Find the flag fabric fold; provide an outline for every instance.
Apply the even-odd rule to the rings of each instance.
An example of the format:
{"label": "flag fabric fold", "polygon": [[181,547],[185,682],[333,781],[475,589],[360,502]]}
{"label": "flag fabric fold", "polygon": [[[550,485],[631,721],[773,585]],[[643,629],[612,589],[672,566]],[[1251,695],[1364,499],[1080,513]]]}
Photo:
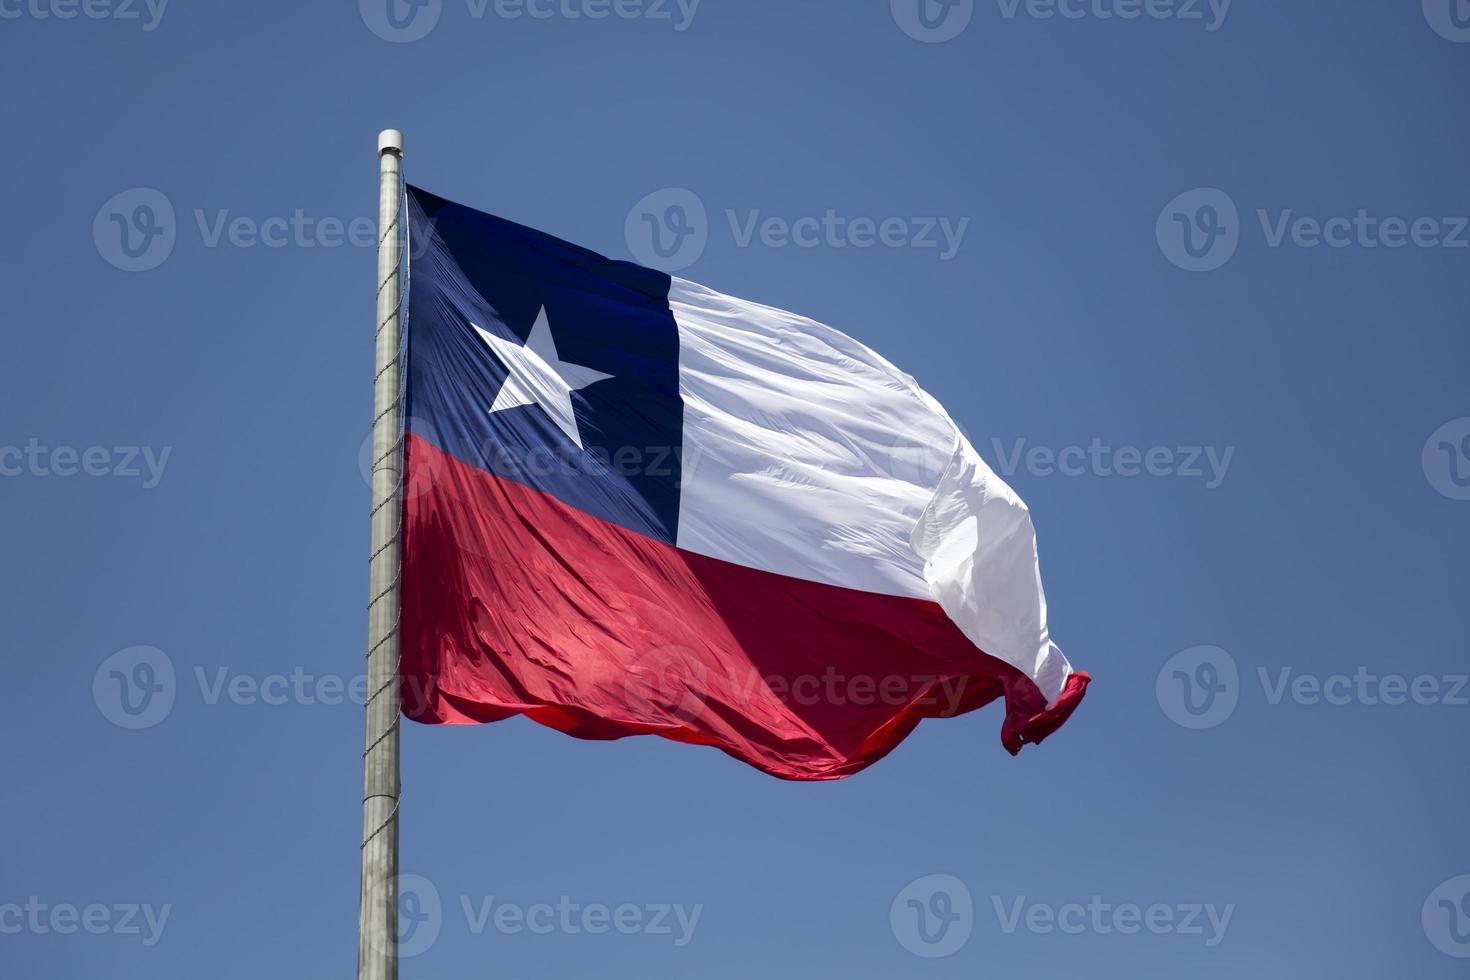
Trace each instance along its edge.
{"label": "flag fabric fold", "polygon": [[1030,514],[1015,493],[988,467],[937,402],[887,360],[832,327],[589,251],[410,187],[401,687],[407,716],[430,724],[487,722],[519,714],[579,737],[602,739],[646,733],[720,749],[775,776],[824,780],[854,773],[887,754],[924,718],[952,716],[1003,698],[1002,743],[1013,753],[1059,728],[1082,698],[1089,677],[1072,669],[1049,635]]}

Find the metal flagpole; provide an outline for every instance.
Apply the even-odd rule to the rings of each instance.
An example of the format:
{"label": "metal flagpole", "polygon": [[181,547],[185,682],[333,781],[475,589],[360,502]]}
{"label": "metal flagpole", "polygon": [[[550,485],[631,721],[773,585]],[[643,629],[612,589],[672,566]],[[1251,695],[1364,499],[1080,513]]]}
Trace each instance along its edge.
{"label": "metal flagpole", "polygon": [[380,185],[375,389],[374,398],[370,581],[364,781],[358,980],[397,980],[399,748],[400,691],[398,685],[399,649],[401,495],[403,447],[399,357],[401,297],[400,277],[403,191],[401,177],[402,133],[388,129],[379,134]]}

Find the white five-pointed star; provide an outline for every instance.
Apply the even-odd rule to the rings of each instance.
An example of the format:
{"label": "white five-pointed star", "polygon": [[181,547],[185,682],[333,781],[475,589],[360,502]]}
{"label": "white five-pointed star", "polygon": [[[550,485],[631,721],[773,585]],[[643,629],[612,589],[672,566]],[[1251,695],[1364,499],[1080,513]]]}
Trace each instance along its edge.
{"label": "white five-pointed star", "polygon": [[536,405],[542,408],[552,420],[579,448],[583,446],[569,393],[613,376],[561,360],[557,352],[544,306],[542,307],[526,343],[522,345],[491,333],[474,323],[470,323],[508,371],[507,377],[489,411],[493,413],[521,406]]}

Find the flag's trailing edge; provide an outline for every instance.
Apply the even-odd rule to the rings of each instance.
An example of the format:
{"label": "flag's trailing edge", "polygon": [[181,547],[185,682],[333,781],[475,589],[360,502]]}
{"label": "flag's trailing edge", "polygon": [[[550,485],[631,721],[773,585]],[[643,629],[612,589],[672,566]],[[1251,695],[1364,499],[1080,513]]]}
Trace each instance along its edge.
{"label": "flag's trailing edge", "polygon": [[938,403],[887,360],[831,327],[592,252],[410,187],[407,201],[411,260],[407,342],[401,680],[406,715],[427,723],[484,723],[519,714],[578,737],[603,739],[643,733],[714,746],[772,775],[825,780],[855,773],[888,753],[925,717],[954,715],[1005,698],[1002,743],[1011,753],[1056,731],[1080,702],[1088,682],[1049,639],[1032,522],[1024,503],[985,464]]}

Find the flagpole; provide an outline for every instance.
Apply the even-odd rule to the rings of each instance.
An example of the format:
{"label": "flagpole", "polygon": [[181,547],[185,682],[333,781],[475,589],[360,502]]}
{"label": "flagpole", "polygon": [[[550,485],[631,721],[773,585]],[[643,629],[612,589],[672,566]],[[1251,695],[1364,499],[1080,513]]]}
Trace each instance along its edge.
{"label": "flagpole", "polygon": [[370,578],[362,840],[358,980],[397,980],[399,747],[400,694],[398,684],[399,656],[401,487],[403,450],[399,369],[401,290],[400,280],[403,136],[398,130],[384,130],[378,137],[380,179],[375,391],[374,400]]}

